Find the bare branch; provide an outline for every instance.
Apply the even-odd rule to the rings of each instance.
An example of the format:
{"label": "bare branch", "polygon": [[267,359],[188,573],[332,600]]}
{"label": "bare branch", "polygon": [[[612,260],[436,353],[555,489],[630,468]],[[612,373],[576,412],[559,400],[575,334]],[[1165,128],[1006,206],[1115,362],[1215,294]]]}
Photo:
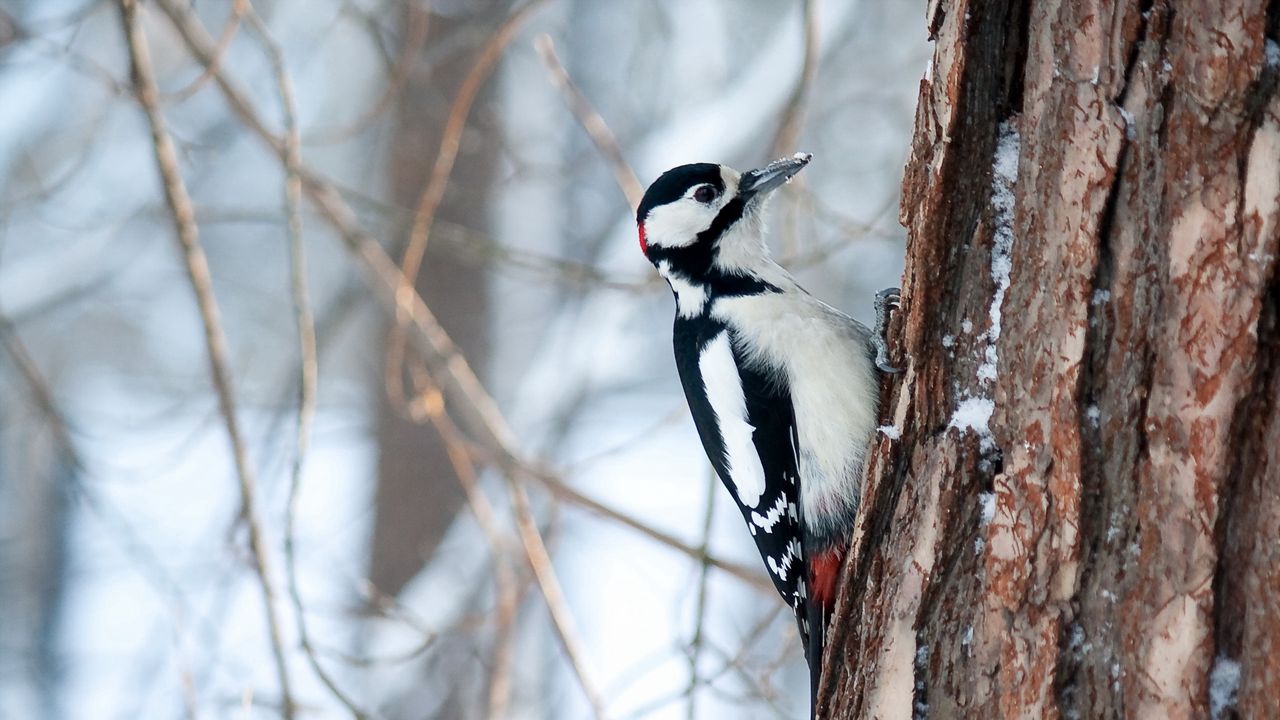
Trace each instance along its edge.
{"label": "bare branch", "polygon": [[[690,642],[688,657],[690,672],[690,680],[686,689],[687,701],[687,710],[686,717],[690,720],[696,720],[696,693],[699,683],[700,675],[698,665],[703,644],[704,625],[708,593],[710,564],[704,559],[700,566],[695,615],[695,624],[693,636]],[[715,493],[719,484],[716,474],[708,469],[708,484],[700,550],[706,554],[709,550],[715,504]]]}
{"label": "bare branch", "polygon": [[237,33],[242,19],[249,10],[250,5],[249,0],[233,0],[231,10],[217,42],[213,62],[204,68],[198,77],[193,80],[184,87],[174,92],[164,93],[161,97],[162,101],[169,104],[182,102],[190,98],[202,89],[219,69],[226,52]]}
{"label": "bare branch", "polygon": [[773,139],[771,157],[781,156],[795,151],[810,90],[816,75],[819,57],[819,27],[817,9],[818,0],[804,0],[804,30],[805,34],[804,57],[800,77],[786,108],[783,119]]}
{"label": "bare branch", "polygon": [[263,602],[281,695],[282,715],[287,718],[294,717],[294,707],[280,624],[274,604],[275,593],[268,566],[268,554],[254,497],[255,476],[238,423],[233,385],[227,357],[226,343],[207,261],[202,249],[190,199],[178,168],[177,154],[160,109],[157,87],[145,37],[138,23],[138,0],[119,0],[125,37],[128,47],[136,96],[146,115],[150,126],[156,163],[162,178],[166,199],[204,328],[211,376],[230,443],[239,482],[243,515],[248,526],[250,551]]}
{"label": "bare branch", "polygon": [[525,486],[508,475],[508,479],[516,514],[517,527],[530,563],[569,661],[597,718],[605,717],[603,701],[598,690],[591,681],[584,662],[584,653],[577,638],[577,631],[549,555],[533,514]]}
{"label": "bare branch", "polygon": [[78,451],[70,435],[64,418],[56,404],[51,389],[22,341],[17,334],[14,324],[4,315],[0,313],[0,341],[14,364],[27,382],[34,400],[45,417],[56,442],[60,447],[72,467],[84,468]]}
{"label": "bare branch", "polygon": [[323,131],[309,135],[305,142],[310,145],[338,143],[361,131],[386,110],[400,93],[418,55],[426,40],[430,15],[429,9],[418,7],[416,3],[409,3],[407,8],[408,16],[408,25],[402,49],[391,72],[387,84],[379,98],[361,116],[346,126]]}
{"label": "bare branch", "polygon": [[775,593],[774,587],[764,575],[739,564],[719,558],[699,548],[692,546],[669,534],[652,527],[630,515],[610,507],[583,494],[552,474],[524,468],[526,474],[543,485],[553,494],[598,515],[630,528],[661,544],[678,551],[700,562],[704,562],[724,572],[765,593]]}
{"label": "bare branch", "polygon": [[[309,445],[316,404],[318,367],[315,322],[308,298],[301,203],[301,145],[292,80],[287,70],[282,51],[253,7],[241,9],[270,59],[277,82],[285,128],[285,163],[286,176],[284,190],[290,262],[290,288],[299,349],[299,378],[295,449],[291,467],[284,533],[284,546],[287,586],[294,612],[299,641],[309,665],[325,687],[354,717],[362,719],[369,716],[338,685],[320,663],[306,623],[306,614],[297,577],[295,536],[302,473]],[[239,0],[247,6],[249,0]]]}
{"label": "bare branch", "polygon": [[429,418],[444,443],[455,474],[463,488],[471,509],[489,544],[493,560],[497,617],[489,697],[488,717],[496,720],[507,716],[511,689],[512,633],[518,600],[515,574],[508,561],[507,542],[501,530],[492,506],[480,488],[472,453],[457,427],[445,412],[443,396],[433,381],[426,377],[422,384],[426,389],[409,408],[414,419]]}
{"label": "bare branch", "polygon": [[626,161],[616,138],[604,120],[573,81],[555,53],[554,44],[550,36],[544,33],[536,39],[534,45],[547,68],[552,84],[559,90],[572,113],[587,134],[614,175],[615,181],[625,197],[633,212],[637,209],[644,194],[644,189],[634,171]]}

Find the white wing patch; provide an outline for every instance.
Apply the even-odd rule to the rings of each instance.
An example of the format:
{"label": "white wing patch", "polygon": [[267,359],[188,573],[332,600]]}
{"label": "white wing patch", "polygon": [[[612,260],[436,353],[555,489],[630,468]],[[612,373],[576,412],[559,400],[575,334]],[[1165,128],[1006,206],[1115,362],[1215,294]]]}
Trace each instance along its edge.
{"label": "white wing patch", "polygon": [[[801,549],[797,540],[793,539],[787,545],[779,562],[772,557],[766,557],[766,563],[770,571],[781,580],[785,582],[794,560],[800,559],[801,553]],[[803,580],[801,580],[801,591],[803,594]]]}
{"label": "white wing patch", "polygon": [[[773,528],[776,524],[784,515],[787,511],[788,505],[787,497],[784,495],[779,495],[776,503],[763,516],[758,512],[752,511],[751,518],[754,525],[760,527],[767,533],[771,533]],[[790,506],[794,510],[794,503]],[[795,519],[793,514],[791,519]]]}
{"label": "white wing patch", "polygon": [[748,423],[745,397],[739,372],[733,357],[728,332],[720,332],[703,350],[699,359],[699,367],[708,400],[716,416],[717,424],[725,450],[728,475],[740,502],[747,507],[756,508],[765,487],[764,472],[752,438],[755,428]]}

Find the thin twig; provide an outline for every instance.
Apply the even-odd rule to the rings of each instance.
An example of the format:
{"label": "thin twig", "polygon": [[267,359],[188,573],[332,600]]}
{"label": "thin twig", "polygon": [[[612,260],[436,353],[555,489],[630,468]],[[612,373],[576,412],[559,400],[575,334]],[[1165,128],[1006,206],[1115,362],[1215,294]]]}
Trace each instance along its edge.
{"label": "thin twig", "polygon": [[281,696],[281,708],[284,718],[293,718],[295,708],[284,649],[281,625],[274,603],[275,593],[268,565],[268,553],[255,500],[255,476],[237,419],[235,399],[224,334],[207,261],[200,243],[190,198],[178,168],[177,154],[160,108],[156,83],[146,40],[138,20],[138,0],[119,0],[137,98],[148,119],[157,166],[162,178],[166,198],[204,329],[211,376],[231,447],[238,478],[243,514],[248,526],[250,552],[262,597]]}
{"label": "thin twig", "polygon": [[419,8],[416,3],[407,3],[408,22],[402,49],[391,72],[387,83],[378,99],[358,118],[346,126],[322,131],[307,136],[306,141],[307,145],[329,144],[341,142],[364,129],[371,122],[385,111],[399,95],[409,75],[415,61],[426,39],[431,13],[429,8]]}
{"label": "thin twig", "polygon": [[226,52],[237,33],[242,19],[249,8],[249,0],[233,0],[231,10],[217,43],[213,62],[204,68],[198,77],[179,90],[163,94],[160,99],[167,104],[180,103],[188,99],[204,87],[221,66]]}
{"label": "thin twig", "polygon": [[301,203],[301,144],[292,80],[285,63],[283,52],[254,8],[249,8],[246,15],[250,28],[260,41],[270,60],[277,83],[285,129],[285,180],[284,191],[290,264],[290,287],[299,351],[299,376],[295,447],[291,467],[284,532],[284,546],[287,586],[294,612],[299,641],[309,665],[325,687],[354,717],[361,719],[369,716],[336,682],[320,663],[306,622],[306,614],[297,573],[296,540],[296,521],[301,495],[301,478],[309,446],[317,399],[318,361],[315,321],[308,297],[306,260]]}
{"label": "thin twig", "polygon": [[581,493],[552,474],[525,468],[525,472],[544,486],[553,494],[598,515],[630,528],[661,544],[678,551],[701,563],[705,563],[722,571],[763,592],[771,594],[775,592],[772,582],[762,574],[743,565],[722,559],[697,547],[692,546],[669,534],[652,527],[628,514],[610,507]]}
{"label": "thin twig", "polygon": [[[800,76],[786,107],[783,118],[773,138],[771,156],[774,157],[795,152],[810,88],[816,74],[819,55],[819,30],[816,7],[817,0],[805,0],[803,9],[804,55]],[[783,222],[783,239],[781,245],[788,254],[795,254],[798,250],[801,235],[799,225],[802,216],[806,215],[806,208],[801,207],[798,190],[803,187],[804,179],[792,185],[788,195],[792,202],[788,203]]]}
{"label": "thin twig", "polygon": [[511,691],[512,633],[518,602],[515,574],[508,561],[507,543],[492,506],[480,487],[474,460],[465,440],[445,411],[443,396],[430,378],[420,381],[426,389],[410,407],[414,419],[428,418],[444,443],[450,462],[467,498],[471,509],[488,542],[493,560],[497,616],[489,693],[488,717],[496,719],[507,717]]}
{"label": "thin twig", "polygon": [[[517,527],[526,555],[568,659],[596,716],[604,718],[604,709],[600,694],[587,671],[584,656],[575,626],[523,485],[509,478],[509,485],[516,514]],[[471,452],[456,426],[444,411],[444,398],[433,385],[428,385],[429,390],[421,405],[443,440],[455,472],[461,482],[478,520],[492,547],[496,570],[505,570],[503,541],[490,505],[480,490]],[[509,689],[506,679],[502,679],[497,688],[491,685],[490,717],[504,717]],[[504,589],[510,596],[507,601],[514,603],[514,575],[505,578],[511,585]],[[503,712],[498,712],[492,703],[495,689],[502,691],[499,704]],[[495,669],[495,680],[509,677],[509,667]]]}
{"label": "thin twig", "polygon": [[544,33],[535,40],[534,44],[549,73],[552,84],[560,91],[571,112],[585,131],[612,172],[617,183],[633,212],[637,209],[644,193],[644,189],[634,171],[624,158],[620,145],[610,128],[576,85],[555,53],[554,44],[550,36]]}
{"label": "thin twig", "polygon": [[570,664],[577,676],[596,718],[605,718],[603,701],[598,690],[590,679],[574,622],[532,510],[525,485],[508,476],[509,484],[515,510],[517,527],[529,561],[533,570]]}
{"label": "thin twig", "polygon": [[817,10],[817,0],[805,0],[803,9],[804,39],[804,57],[799,80],[789,100],[781,123],[773,139],[771,157],[777,157],[794,152],[802,126],[804,111],[807,105],[807,100],[816,75],[820,53],[819,43],[820,33]]}
{"label": "thin twig", "polygon": [[57,444],[61,449],[69,465],[76,470],[83,470],[83,464],[78,450],[67,427],[66,422],[55,402],[52,391],[26,347],[17,334],[15,325],[4,315],[0,313],[0,341],[14,364],[27,382],[34,400],[45,418]]}
{"label": "thin twig", "polygon": [[[496,614],[493,646],[490,666],[488,719],[501,720],[508,717],[512,686],[512,669],[514,656],[516,620],[521,594],[515,584],[514,572],[504,563],[504,572],[509,573],[510,581],[496,581]],[[507,588],[503,589],[503,583],[507,583]]]}
{"label": "thin twig", "polygon": [[[695,614],[695,626],[689,649],[690,680],[686,691],[688,697],[686,717],[690,720],[696,720],[696,701],[700,675],[698,666],[703,644],[705,619],[708,593],[710,564],[704,559],[700,564]],[[704,553],[708,553],[714,516],[715,498],[718,482],[716,474],[708,469],[708,484],[700,550]]]}

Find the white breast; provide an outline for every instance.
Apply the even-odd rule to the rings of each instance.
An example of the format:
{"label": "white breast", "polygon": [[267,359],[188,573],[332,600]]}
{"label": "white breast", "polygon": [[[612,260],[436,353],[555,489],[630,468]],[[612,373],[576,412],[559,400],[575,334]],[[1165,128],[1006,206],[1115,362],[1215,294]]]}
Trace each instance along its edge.
{"label": "white breast", "polygon": [[765,482],[763,469],[752,438],[755,428],[749,424],[744,393],[740,375],[731,350],[728,332],[721,332],[704,348],[699,358],[699,369],[710,405],[715,412],[717,424],[725,449],[729,478],[741,503],[747,507],[756,507],[764,490]]}
{"label": "white breast", "polygon": [[718,298],[712,306],[711,315],[730,326],[742,342],[747,361],[768,373],[781,374],[789,389],[795,411],[798,441],[798,467],[801,484],[800,499],[807,522],[841,522],[860,500],[860,471],[869,436],[875,427],[878,382],[867,351],[866,330],[850,318],[801,291]]}

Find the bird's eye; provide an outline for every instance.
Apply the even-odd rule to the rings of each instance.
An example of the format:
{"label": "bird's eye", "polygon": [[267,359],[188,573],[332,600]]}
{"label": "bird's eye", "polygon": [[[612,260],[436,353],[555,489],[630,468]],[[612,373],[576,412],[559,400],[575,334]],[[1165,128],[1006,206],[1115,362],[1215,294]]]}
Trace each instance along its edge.
{"label": "bird's eye", "polygon": [[702,203],[708,203],[715,199],[717,192],[711,185],[703,185],[695,190],[694,199]]}

